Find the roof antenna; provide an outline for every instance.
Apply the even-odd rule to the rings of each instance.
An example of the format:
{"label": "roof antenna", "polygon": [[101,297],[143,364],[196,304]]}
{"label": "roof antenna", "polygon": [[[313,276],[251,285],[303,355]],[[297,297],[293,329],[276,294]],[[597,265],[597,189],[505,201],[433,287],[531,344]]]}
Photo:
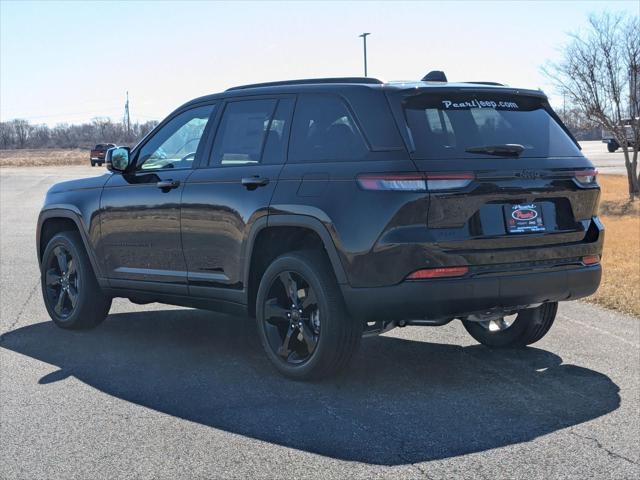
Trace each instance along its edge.
{"label": "roof antenna", "polygon": [[422,78],[422,81],[429,82],[446,82],[448,81],[446,76],[444,72],[443,71],[433,70],[435,71],[430,71],[426,76]]}

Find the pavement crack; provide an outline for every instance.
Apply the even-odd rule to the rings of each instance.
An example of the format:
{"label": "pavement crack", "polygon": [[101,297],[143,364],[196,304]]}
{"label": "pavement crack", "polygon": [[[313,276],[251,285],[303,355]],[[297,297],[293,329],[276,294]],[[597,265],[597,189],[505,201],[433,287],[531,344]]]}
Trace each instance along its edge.
{"label": "pavement crack", "polygon": [[20,321],[24,311],[34,295],[40,282],[38,280],[31,289],[26,299],[21,306],[15,317],[15,318],[5,331],[0,334],[0,342],[4,341],[5,335],[13,330],[17,326]]}
{"label": "pavement crack", "polygon": [[596,446],[597,448],[602,450],[612,457],[617,459],[621,459],[626,461],[634,465],[638,465],[638,462],[631,459],[625,456],[619,454],[605,447],[597,438],[588,436],[586,435],[582,435],[572,430],[568,430],[570,434],[577,437],[581,439],[588,440],[592,441]]}

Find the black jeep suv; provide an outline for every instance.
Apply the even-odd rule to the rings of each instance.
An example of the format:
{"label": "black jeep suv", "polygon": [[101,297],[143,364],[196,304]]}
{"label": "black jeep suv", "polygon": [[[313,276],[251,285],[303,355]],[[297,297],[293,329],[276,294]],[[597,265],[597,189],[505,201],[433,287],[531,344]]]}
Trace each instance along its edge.
{"label": "black jeep suv", "polygon": [[283,374],[297,379],[327,376],[347,364],[363,337],[407,325],[436,326],[459,318],[474,339],[490,347],[523,347],[541,339],[553,324],[558,302],[591,295],[600,283],[603,227],[596,215],[600,193],[594,168],[541,92],[485,83],[450,83],[441,77],[436,81],[386,83],[370,78],[337,78],[278,82],[237,87],[192,101],[180,107],[132,149],[120,147],[109,150],[106,159],[110,174],[60,183],[49,190],[37,226],[37,246],[45,305],[53,321],[62,328],[93,328],[106,318],[113,297],[125,297],[136,303],[161,302],[255,317],[261,342],[271,362]]}

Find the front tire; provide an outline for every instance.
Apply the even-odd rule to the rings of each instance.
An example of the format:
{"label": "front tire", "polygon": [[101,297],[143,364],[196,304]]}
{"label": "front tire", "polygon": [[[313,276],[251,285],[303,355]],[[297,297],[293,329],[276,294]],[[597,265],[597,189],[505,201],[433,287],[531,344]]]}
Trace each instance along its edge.
{"label": "front tire", "polygon": [[41,286],[45,305],[51,318],[57,326],[67,329],[86,329],[96,327],[106,318],[111,305],[111,298],[104,295],[97,281],[80,235],[76,232],[66,231],[55,235],[49,242],[42,257],[41,268]]}
{"label": "front tire", "polygon": [[614,153],[619,147],[618,143],[614,141],[612,142],[608,142],[607,144],[607,148],[610,153]]}
{"label": "front tire", "polygon": [[532,309],[521,310],[511,324],[504,318],[485,322],[471,321],[463,321],[464,327],[471,336],[480,343],[491,348],[523,348],[542,339],[550,329],[556,317],[558,302],[551,302]]}
{"label": "front tire", "polygon": [[256,316],[259,338],[269,359],[278,371],[285,376],[297,380],[319,379],[336,373],[347,366],[358,347],[362,336],[362,325],[348,315],[341,293],[328,261],[321,253],[313,251],[301,251],[286,254],[276,258],[266,270],[260,282],[256,302]]}

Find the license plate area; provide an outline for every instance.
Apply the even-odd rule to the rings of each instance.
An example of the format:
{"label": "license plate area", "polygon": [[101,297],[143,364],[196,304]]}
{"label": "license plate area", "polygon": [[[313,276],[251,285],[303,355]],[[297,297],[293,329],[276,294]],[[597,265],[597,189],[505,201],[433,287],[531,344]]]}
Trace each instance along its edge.
{"label": "license plate area", "polygon": [[543,232],[546,230],[542,214],[542,209],[540,205],[533,203],[527,204],[503,205],[507,233],[512,234]]}

